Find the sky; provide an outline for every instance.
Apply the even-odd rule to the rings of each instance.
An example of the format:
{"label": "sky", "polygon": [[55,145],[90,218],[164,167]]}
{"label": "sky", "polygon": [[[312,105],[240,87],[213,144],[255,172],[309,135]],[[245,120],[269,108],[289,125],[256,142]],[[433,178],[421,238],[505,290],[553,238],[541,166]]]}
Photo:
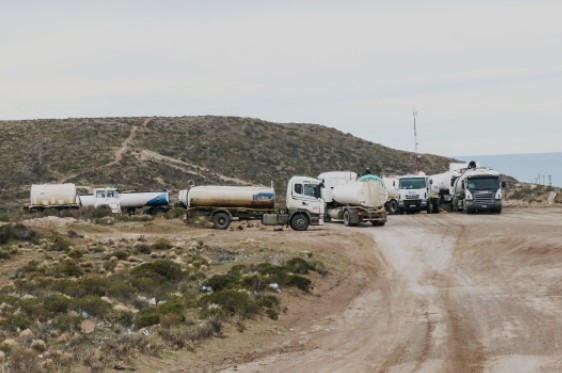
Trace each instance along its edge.
{"label": "sky", "polygon": [[0,120],[82,117],[139,116],[231,115],[277,122],[318,123],[386,146],[409,151],[415,150],[413,115],[415,109],[419,152],[451,156],[460,155],[562,152],[562,1],[485,0],[457,1],[295,0],[273,1],[262,0],[152,1],[141,0],[83,1],[0,0]]}

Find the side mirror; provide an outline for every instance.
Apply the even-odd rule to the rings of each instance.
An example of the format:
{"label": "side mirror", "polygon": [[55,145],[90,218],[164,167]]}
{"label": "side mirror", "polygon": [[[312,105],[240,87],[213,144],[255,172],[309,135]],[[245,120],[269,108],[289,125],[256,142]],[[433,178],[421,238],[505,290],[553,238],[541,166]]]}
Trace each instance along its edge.
{"label": "side mirror", "polygon": [[506,182],[504,181],[501,182],[501,187],[504,188],[506,188]]}
{"label": "side mirror", "polygon": [[465,184],[464,179],[461,183],[461,188],[464,189],[465,189]]}
{"label": "side mirror", "polygon": [[429,181],[431,186],[433,183],[433,179],[430,179]]}
{"label": "side mirror", "polygon": [[394,180],[392,184],[395,188],[396,185],[396,183]]}

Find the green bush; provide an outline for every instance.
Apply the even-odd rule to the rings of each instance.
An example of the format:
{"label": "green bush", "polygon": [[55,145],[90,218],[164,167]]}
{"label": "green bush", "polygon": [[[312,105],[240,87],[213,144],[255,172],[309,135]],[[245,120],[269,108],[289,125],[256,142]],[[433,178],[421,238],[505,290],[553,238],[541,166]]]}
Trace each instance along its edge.
{"label": "green bush", "polygon": [[166,239],[164,238],[160,238],[155,241],[156,242],[152,245],[152,249],[159,251],[162,250],[168,250],[172,248],[172,246],[170,242]]}
{"label": "green bush", "polygon": [[123,282],[110,283],[108,287],[107,294],[111,297],[123,301],[128,301],[132,299],[136,296],[137,289],[131,285]]}
{"label": "green bush", "polygon": [[64,296],[60,295],[51,295],[44,300],[44,308],[52,314],[55,313],[66,313],[70,309],[72,301],[68,298]]}
{"label": "green bush", "polygon": [[49,250],[55,251],[68,252],[71,245],[71,242],[67,239],[61,236],[56,236],[52,241],[49,247]]}
{"label": "green bush", "polygon": [[16,241],[36,241],[40,236],[38,233],[28,228],[24,225],[20,223],[13,223],[0,226],[0,245],[8,242],[13,240]]}
{"label": "green bush", "polygon": [[239,276],[235,276],[230,274],[224,275],[215,275],[206,281],[204,285],[211,287],[215,292],[220,291],[227,288],[234,287],[238,284]]}
{"label": "green bush", "polygon": [[[203,308],[202,313],[204,317],[212,316],[217,313],[219,315],[238,315],[242,317],[248,317],[258,312],[259,310],[259,306],[246,291],[239,291],[230,289],[226,289],[221,291],[206,295],[201,298],[200,304]],[[221,307],[217,310],[210,310],[208,306],[211,304],[216,304]]]}
{"label": "green bush", "polygon": [[295,257],[291,259],[284,265],[293,273],[298,274],[306,274],[311,270],[314,268],[304,259],[297,257]]}
{"label": "green bush", "polygon": [[99,297],[93,296],[87,296],[82,298],[78,298],[74,300],[74,307],[79,311],[84,311],[91,315],[95,317],[101,318],[107,315],[112,309],[111,305],[103,300]]}
{"label": "green bush", "polygon": [[180,281],[184,276],[180,266],[170,260],[158,260],[151,263],[146,263],[136,267],[131,272],[131,276],[138,278],[147,278],[155,280],[158,282],[163,282],[167,281],[176,282]]}
{"label": "green bush", "polygon": [[51,268],[50,272],[55,276],[62,277],[62,276],[71,277],[78,277],[84,274],[84,270],[80,266],[78,263],[73,260],[66,260],[58,264]]}
{"label": "green bush", "polygon": [[184,320],[185,304],[182,299],[173,299],[159,305],[145,308],[140,310],[135,316],[134,323],[137,328],[140,328],[152,325],[159,324],[162,316],[167,315],[175,315],[179,317],[182,322]]}

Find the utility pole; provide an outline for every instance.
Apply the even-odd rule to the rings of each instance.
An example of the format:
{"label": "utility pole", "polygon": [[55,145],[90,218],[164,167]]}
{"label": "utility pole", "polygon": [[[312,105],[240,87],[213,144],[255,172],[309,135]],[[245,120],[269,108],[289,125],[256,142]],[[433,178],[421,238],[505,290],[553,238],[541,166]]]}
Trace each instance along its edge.
{"label": "utility pole", "polygon": [[414,126],[415,150],[415,170],[416,174],[418,174],[420,170],[420,157],[418,153],[418,147],[419,143],[418,142],[417,137],[416,120],[417,112],[414,108],[413,112]]}

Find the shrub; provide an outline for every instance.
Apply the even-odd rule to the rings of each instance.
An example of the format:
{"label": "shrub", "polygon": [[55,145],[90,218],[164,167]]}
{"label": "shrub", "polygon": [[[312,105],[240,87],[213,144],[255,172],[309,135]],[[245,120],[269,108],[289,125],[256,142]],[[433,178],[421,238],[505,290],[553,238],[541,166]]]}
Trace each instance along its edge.
{"label": "shrub", "polygon": [[61,236],[56,236],[52,241],[49,247],[49,250],[56,251],[60,251],[65,252],[69,251],[70,245],[71,247],[71,242],[67,239]]}
{"label": "shrub", "polygon": [[28,228],[24,225],[20,223],[16,223],[14,224],[8,224],[0,226],[0,244],[4,244],[12,240],[23,241],[36,241],[40,236],[38,233]]}
{"label": "shrub", "polygon": [[80,316],[63,313],[58,313],[52,320],[51,327],[63,331],[72,331],[77,330],[80,324],[81,320]]}
{"label": "shrub", "polygon": [[184,208],[179,207],[175,207],[166,212],[166,214],[164,215],[166,219],[170,219],[183,218],[186,214],[186,209]]}
{"label": "shrub", "polygon": [[110,304],[102,300],[101,298],[93,296],[87,296],[82,298],[78,298],[74,300],[75,306],[78,311],[84,311],[91,315],[95,317],[101,318],[107,315],[112,309]]}
{"label": "shrub", "polygon": [[116,282],[114,283],[110,283],[107,290],[107,294],[112,297],[116,299],[124,301],[128,301],[134,298],[136,294],[137,289],[129,284],[122,282]]}
{"label": "shrub", "polygon": [[55,313],[66,313],[70,308],[71,304],[71,300],[65,296],[59,295],[51,295],[44,300],[44,308],[52,314]]}
{"label": "shrub", "polygon": [[289,279],[286,284],[286,285],[290,286],[294,286],[306,292],[309,292],[311,285],[311,281],[308,279],[304,277],[298,275],[294,275],[289,278]]}
{"label": "shrub", "polygon": [[164,238],[160,238],[155,241],[156,242],[152,245],[152,249],[157,250],[168,250],[172,248],[172,246],[170,242],[166,239]]}
{"label": "shrub", "polygon": [[135,253],[140,254],[151,254],[152,250],[151,246],[144,244],[137,244],[139,245],[135,245]]}
{"label": "shrub", "polygon": [[147,326],[154,325],[160,323],[160,318],[167,315],[174,315],[180,318],[181,322],[185,319],[184,314],[185,308],[185,304],[182,299],[176,298],[159,305],[151,307],[147,307],[139,311],[135,316],[134,322],[137,328],[141,328]]}
{"label": "shrub", "polygon": [[80,209],[80,217],[84,219],[99,219],[107,216],[111,216],[113,214],[112,213],[110,208],[106,206],[101,206],[96,208],[92,207],[88,207]]}
{"label": "shrub", "polygon": [[117,251],[112,253],[111,256],[114,256],[118,258],[116,259],[122,260],[126,260],[129,256],[130,255],[129,252],[121,250],[122,251]]}
{"label": "shrub", "polygon": [[293,273],[298,274],[306,274],[311,270],[313,269],[311,265],[305,260],[301,258],[297,257],[295,257],[291,259],[284,265]]}
{"label": "shrub", "polygon": [[136,267],[131,271],[131,276],[138,278],[149,278],[161,282],[170,281],[175,282],[180,281],[183,277],[183,273],[180,266],[176,263],[169,260],[158,260],[151,263],[146,263]]}
{"label": "shrub", "polygon": [[0,249],[0,259],[9,259],[11,256],[10,252],[6,250],[2,249]]}
{"label": "shrub", "polygon": [[[230,289],[226,289],[221,291],[206,295],[201,298],[200,303],[203,308],[202,312],[204,317],[212,316],[213,314],[218,313],[218,315],[237,315],[243,317],[243,318],[248,317],[258,312],[259,308],[257,304],[246,291],[238,291]],[[215,304],[221,307],[215,310],[214,310],[207,307],[212,304]]]}
{"label": "shrub", "polygon": [[73,260],[66,260],[51,268],[51,273],[56,276],[78,277],[84,274],[84,270],[80,266],[78,263]]}
{"label": "shrub", "polygon": [[209,279],[205,282],[205,286],[211,287],[215,292],[218,291],[235,286],[238,282],[240,276],[236,276],[229,274],[225,275],[215,275]]}

